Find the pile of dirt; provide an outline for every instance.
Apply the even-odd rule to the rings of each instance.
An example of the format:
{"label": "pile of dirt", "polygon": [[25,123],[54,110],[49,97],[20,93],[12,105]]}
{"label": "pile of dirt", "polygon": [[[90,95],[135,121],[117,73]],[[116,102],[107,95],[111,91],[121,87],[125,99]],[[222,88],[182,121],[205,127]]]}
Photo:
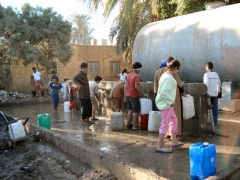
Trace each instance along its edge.
{"label": "pile of dirt", "polygon": [[47,179],[60,179],[75,180],[77,179],[92,180],[96,179],[101,180],[116,180],[117,178],[111,175],[105,174],[98,171],[87,164],[79,161],[74,157],[70,155],[65,153],[56,147],[42,141],[36,142],[33,137],[29,137],[22,141],[17,142],[15,148],[8,151],[4,143],[4,138],[8,138],[6,130],[6,126],[5,122],[1,120],[0,123],[0,179],[22,179],[26,180]]}

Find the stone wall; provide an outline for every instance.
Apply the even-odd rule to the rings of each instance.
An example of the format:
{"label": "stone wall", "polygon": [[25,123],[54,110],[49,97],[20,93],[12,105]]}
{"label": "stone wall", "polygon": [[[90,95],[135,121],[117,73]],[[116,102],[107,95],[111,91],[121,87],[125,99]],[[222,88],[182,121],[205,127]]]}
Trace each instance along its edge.
{"label": "stone wall", "polygon": [[[92,61],[99,62],[99,73],[88,73],[88,79],[91,80],[97,75],[100,75],[104,81],[115,81],[119,80],[119,75],[122,70],[127,69],[130,73],[132,69],[132,62],[124,62],[122,56],[117,56],[115,52],[115,46],[109,46],[87,45],[82,45],[70,44],[73,49],[73,55],[68,63],[65,65],[57,61],[56,60],[57,66],[57,74],[61,83],[62,83],[64,78],[72,79],[80,70],[80,64],[83,62],[87,62],[87,63]],[[29,92],[34,89],[31,84],[31,78],[32,72],[31,68],[36,64],[31,64],[25,67],[20,61],[18,64],[14,63],[11,64],[12,82],[13,80],[12,87],[12,91],[25,92]],[[119,62],[120,64],[119,72],[115,73],[110,72],[110,61]],[[51,76],[50,74],[47,78],[46,72],[41,72],[47,83]]]}

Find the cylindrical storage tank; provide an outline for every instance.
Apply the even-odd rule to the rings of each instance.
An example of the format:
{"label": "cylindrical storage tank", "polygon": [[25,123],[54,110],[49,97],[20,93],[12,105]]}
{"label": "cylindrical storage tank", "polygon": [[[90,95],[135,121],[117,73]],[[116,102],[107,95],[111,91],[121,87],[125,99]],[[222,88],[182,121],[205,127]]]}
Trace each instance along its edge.
{"label": "cylindrical storage tank", "polygon": [[240,78],[239,68],[240,66],[240,23],[237,23],[240,16],[240,4],[235,4],[215,9],[194,13],[152,23],[150,23],[142,28],[138,33],[135,40],[133,48],[133,61],[142,63],[143,67],[139,75],[146,81],[153,80],[155,72],[158,68],[158,65],[161,60],[166,59],[171,55],[180,61],[181,65],[179,74],[182,79],[188,82],[203,82],[203,75],[205,72],[205,63],[211,61],[214,65],[214,70],[219,74],[221,81],[232,81],[237,82]]}
{"label": "cylindrical storage tank", "polygon": [[50,116],[50,114],[39,114],[38,117],[37,121],[38,125],[48,129],[51,129]]}

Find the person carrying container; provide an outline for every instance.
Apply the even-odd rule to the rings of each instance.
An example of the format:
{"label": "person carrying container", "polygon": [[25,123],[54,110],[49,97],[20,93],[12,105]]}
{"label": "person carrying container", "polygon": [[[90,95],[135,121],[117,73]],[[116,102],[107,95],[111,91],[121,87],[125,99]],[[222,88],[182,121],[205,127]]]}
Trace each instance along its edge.
{"label": "person carrying container", "polygon": [[[157,94],[155,100],[156,105],[159,110],[160,110],[162,118],[161,124],[159,130],[159,135],[158,146],[156,150],[156,152],[163,153],[170,153],[172,152],[172,148],[176,148],[181,146],[185,144],[175,138],[178,131],[178,119],[174,111],[173,104],[174,106],[176,95],[177,83],[173,76],[179,72],[180,65],[179,61],[174,59],[169,59],[167,65],[168,70],[161,76],[159,83]],[[164,147],[164,138],[167,132],[168,132],[168,128],[172,134],[172,146],[170,147]]]}

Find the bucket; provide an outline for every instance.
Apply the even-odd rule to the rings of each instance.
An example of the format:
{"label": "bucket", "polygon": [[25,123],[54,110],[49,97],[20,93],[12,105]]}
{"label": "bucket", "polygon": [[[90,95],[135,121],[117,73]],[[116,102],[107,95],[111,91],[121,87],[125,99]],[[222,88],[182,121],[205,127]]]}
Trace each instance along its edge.
{"label": "bucket", "polygon": [[149,114],[150,111],[152,111],[152,103],[151,99],[143,98],[138,99],[140,100],[140,104],[141,110],[140,114],[144,115],[145,114]]}
{"label": "bucket", "polygon": [[215,174],[216,172],[216,148],[215,144],[204,143],[198,142],[198,143],[191,145],[189,150],[190,160],[190,179],[193,180],[202,180],[206,178]]}
{"label": "bucket", "polygon": [[17,121],[17,122],[9,124],[8,127],[8,133],[9,139],[14,141],[20,138],[22,138],[26,137],[27,134],[26,133],[23,125],[21,121]]}
{"label": "bucket", "polygon": [[187,120],[195,116],[194,100],[193,96],[192,96],[188,94],[187,93],[186,97],[182,96],[182,100],[183,112],[183,119],[186,120]]}
{"label": "bucket", "polygon": [[143,114],[145,115],[139,114],[140,125],[142,130],[148,130],[148,120],[149,114]]}
{"label": "bucket", "polygon": [[69,105],[69,101],[65,101],[67,102],[64,102],[64,112],[70,112]]}
{"label": "bucket", "polygon": [[49,129],[51,128],[50,119],[50,114],[39,114],[38,117],[37,121],[39,126]]}
{"label": "bucket", "polygon": [[121,112],[113,112],[111,115],[111,129],[115,131],[119,131],[124,130],[124,122],[123,113]]}
{"label": "bucket", "polygon": [[160,111],[150,111],[148,119],[148,131],[153,132],[159,132],[159,126],[160,128],[162,118],[161,115]]}

